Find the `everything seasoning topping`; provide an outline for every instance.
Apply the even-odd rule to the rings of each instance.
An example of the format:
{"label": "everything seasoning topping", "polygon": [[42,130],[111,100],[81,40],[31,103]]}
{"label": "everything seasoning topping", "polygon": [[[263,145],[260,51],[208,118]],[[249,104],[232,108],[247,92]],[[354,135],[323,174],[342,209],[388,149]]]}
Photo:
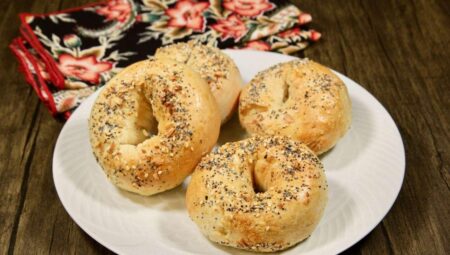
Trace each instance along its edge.
{"label": "everything seasoning topping", "polygon": [[[221,208],[224,212],[235,213],[251,213],[255,215],[270,214],[281,217],[282,212],[287,210],[289,203],[309,203],[309,193],[314,189],[319,189],[323,186],[311,186],[311,181],[320,177],[323,170],[322,164],[314,154],[302,144],[285,137],[255,137],[242,141],[225,144],[204,158],[198,166],[196,171],[202,172],[204,176],[202,179],[208,193],[200,203],[200,207]],[[256,181],[254,175],[263,168],[270,173],[263,182],[270,185],[262,192],[257,192],[254,188]],[[279,183],[275,185],[270,183]]]}
{"label": "everything seasoning topping", "polygon": [[[140,64],[141,68],[132,73],[117,76],[107,85],[102,93],[105,97],[100,97],[95,104],[93,110],[96,114],[92,116],[90,120],[93,143],[104,151],[100,164],[105,165],[104,169],[113,169],[107,174],[114,180],[118,176],[125,176],[129,175],[132,180],[132,185],[138,188],[155,180],[160,180],[166,171],[162,166],[164,155],[168,155],[175,159],[179,151],[192,149],[191,143],[193,134],[192,116],[190,108],[195,99],[194,92],[191,87],[182,85],[186,80],[182,65],[175,64],[167,68],[167,63],[149,60]],[[164,127],[158,125],[159,144],[149,148],[141,147],[139,143],[134,145],[141,156],[137,158],[133,162],[122,160],[117,163],[117,158],[122,156],[121,148],[124,144],[117,144],[124,132],[134,132],[129,129],[129,121],[134,122],[137,128],[136,133],[148,139],[154,139],[146,128],[139,128],[140,123],[138,109],[143,105],[143,100],[147,101],[150,108],[148,109],[158,123],[165,123]]]}
{"label": "everything seasoning topping", "polygon": [[[281,123],[286,121],[292,123],[292,116],[286,118],[287,112],[292,111],[297,115],[300,109],[304,111],[308,108],[313,109],[319,107],[322,109],[326,109],[330,107],[334,107],[334,99],[337,89],[344,86],[342,82],[336,79],[331,73],[327,73],[320,70],[310,70],[317,64],[307,59],[299,59],[292,61],[278,64],[258,73],[251,81],[248,87],[246,96],[241,98],[240,105],[241,112],[246,112],[247,108],[255,109],[255,121],[260,122],[270,122],[277,121]],[[289,84],[285,93],[289,93],[293,91],[304,91],[301,98],[294,98],[294,101],[303,103],[306,107],[299,108],[295,103],[288,103],[283,100],[281,104],[278,99],[274,98],[274,91],[278,89],[273,84],[285,84]],[[272,87],[268,87],[268,84],[272,84]],[[266,98],[271,98],[268,102]],[[264,130],[264,125],[260,127]],[[311,99],[319,97],[318,99]]]}
{"label": "everything seasoning topping", "polygon": [[[200,74],[202,78],[206,81],[212,90],[219,90],[221,87],[221,83],[228,78],[230,74],[229,72],[230,66],[234,65],[231,59],[216,48],[196,43],[193,41],[189,41],[191,42],[174,44],[159,49],[156,55],[164,55],[176,58],[192,68]],[[177,52],[177,57],[172,56],[173,52]]]}
{"label": "everything seasoning topping", "polygon": [[187,191],[187,204],[190,217],[199,225],[202,232],[213,241],[230,246],[258,251],[273,251],[286,248],[299,241],[292,234],[292,228],[310,228],[316,221],[312,215],[319,215],[326,195],[326,181],[321,163],[318,159],[304,144],[283,136],[255,136],[247,139],[223,145],[204,157],[196,169]]}
{"label": "everything seasoning topping", "polygon": [[316,152],[325,149],[330,143],[328,133],[333,134],[333,129],[340,123],[344,123],[345,116],[341,114],[346,104],[347,93],[344,83],[330,70],[312,61],[301,59],[275,65],[258,73],[242,91],[239,104],[240,119],[246,130],[251,134],[270,135],[286,135],[305,142]]}

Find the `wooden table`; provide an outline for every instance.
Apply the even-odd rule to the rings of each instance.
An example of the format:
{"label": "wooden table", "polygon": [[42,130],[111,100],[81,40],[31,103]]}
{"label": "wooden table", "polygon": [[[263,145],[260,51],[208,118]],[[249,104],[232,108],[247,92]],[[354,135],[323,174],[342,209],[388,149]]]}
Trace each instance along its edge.
{"label": "wooden table", "polygon": [[[381,101],[394,118],[401,132],[406,150],[406,176],[398,199],[385,219],[365,238],[348,250],[344,254],[450,254],[450,136],[450,1],[440,0],[380,0],[376,1],[352,0],[343,1],[327,0],[298,0],[300,7],[313,15],[315,28],[323,33],[324,39],[299,55],[314,59],[345,74],[361,84]],[[63,123],[54,120],[19,73],[16,62],[6,45],[18,34],[18,12],[43,13],[78,6],[91,0],[22,0],[18,1],[0,1],[0,88],[0,254],[74,254],[101,254],[109,252],[80,229],[69,216],[60,203],[53,184],[52,173],[52,153],[55,142]]]}

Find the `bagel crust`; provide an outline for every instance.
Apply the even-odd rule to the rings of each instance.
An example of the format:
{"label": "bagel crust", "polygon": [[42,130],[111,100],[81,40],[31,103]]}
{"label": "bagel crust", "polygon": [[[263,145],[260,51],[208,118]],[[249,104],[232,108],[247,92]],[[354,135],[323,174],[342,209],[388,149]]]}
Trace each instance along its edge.
{"label": "bagel crust", "polygon": [[190,217],[198,226],[203,234],[212,241],[224,245],[247,250],[262,252],[270,252],[282,250],[292,246],[309,237],[321,219],[327,200],[327,188],[326,177],[321,162],[313,152],[304,144],[287,137],[277,136],[255,136],[248,139],[226,144],[204,157],[194,172],[186,194],[187,207]]}
{"label": "bagel crust", "polygon": [[151,59],[136,63],[128,67],[111,79],[99,95],[92,109],[89,121],[90,140],[94,155],[109,179],[120,188],[143,195],[150,195],[170,189],[182,183],[185,178],[190,174],[203,155],[210,151],[216,142],[218,137],[220,126],[220,117],[217,105],[205,81],[195,72],[184,64],[168,59]]}
{"label": "bagel crust", "polygon": [[251,135],[284,135],[306,143],[316,154],[320,154],[332,148],[347,131],[351,123],[351,104],[345,84],[333,73],[328,68],[307,59],[303,59],[282,63],[274,66],[257,74],[241,92],[239,104],[239,114],[240,122]]}
{"label": "bagel crust", "polygon": [[239,70],[232,59],[219,49],[214,47],[203,45],[192,41],[187,43],[181,43],[173,44],[158,49],[155,55],[156,58],[169,58],[184,63],[200,74],[202,78],[206,80],[219,107],[220,114],[222,123],[225,123],[231,116],[237,105],[239,95],[243,82]]}

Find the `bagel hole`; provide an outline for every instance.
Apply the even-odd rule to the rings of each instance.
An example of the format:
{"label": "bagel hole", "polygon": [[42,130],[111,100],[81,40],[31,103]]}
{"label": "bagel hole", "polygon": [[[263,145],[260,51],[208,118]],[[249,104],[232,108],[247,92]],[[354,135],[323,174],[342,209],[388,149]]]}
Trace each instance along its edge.
{"label": "bagel hole", "polygon": [[289,91],[290,85],[285,79],[283,86],[283,92],[282,103],[285,103],[289,98],[290,94]]}
{"label": "bagel hole", "polygon": [[140,99],[139,106],[137,110],[136,128],[137,128],[139,133],[140,131],[143,135],[143,136],[140,142],[144,141],[148,138],[158,134],[158,120],[155,118],[152,107],[148,99],[146,98],[142,95],[140,95]]}
{"label": "bagel hole", "polygon": [[253,172],[252,181],[253,185],[253,189],[255,193],[264,193],[266,190],[261,184],[256,181],[257,179],[255,177],[255,172]]}
{"label": "bagel hole", "polygon": [[262,193],[266,192],[268,188],[267,185],[266,179],[267,167],[267,162],[264,160],[260,159],[253,163],[252,165],[251,174],[252,172],[251,178],[253,189],[255,193]]}
{"label": "bagel hole", "polygon": [[145,141],[151,137],[158,134],[158,122],[153,113],[152,107],[150,101],[139,91],[134,91],[134,95],[133,108],[130,110],[131,114],[126,114],[123,117],[124,122],[120,134],[119,141],[121,145],[138,145]]}

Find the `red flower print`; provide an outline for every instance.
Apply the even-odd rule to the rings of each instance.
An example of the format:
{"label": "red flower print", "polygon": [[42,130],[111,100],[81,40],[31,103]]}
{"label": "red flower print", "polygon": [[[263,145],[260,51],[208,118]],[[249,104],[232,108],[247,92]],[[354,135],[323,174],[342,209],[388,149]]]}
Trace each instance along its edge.
{"label": "red flower print", "polygon": [[224,8],[243,16],[247,16],[252,17],[257,16],[267,11],[272,10],[276,6],[267,0],[224,0],[223,3]]}
{"label": "red flower print", "polygon": [[72,96],[64,99],[57,105],[57,108],[58,112],[64,112],[73,108],[76,104],[76,98]]}
{"label": "red flower print", "polygon": [[293,37],[298,36],[299,36],[301,31],[300,30],[299,28],[293,28],[282,32],[278,34],[279,37],[284,38],[284,39]]}
{"label": "red flower print", "polygon": [[120,22],[122,23],[126,21],[129,16],[131,12],[131,5],[125,0],[110,0],[107,4],[107,5],[103,7],[96,10],[96,13],[100,15],[105,16],[107,21],[111,21],[115,20]]}
{"label": "red flower print", "polygon": [[198,3],[192,0],[181,0],[176,3],[175,7],[170,9],[166,10],[166,14],[169,18],[168,26],[173,27],[177,27],[181,28],[184,27],[189,28],[195,31],[200,32],[204,31],[205,25],[205,19],[203,16],[203,11],[209,7],[209,2],[200,2]]}
{"label": "red flower print", "polygon": [[261,41],[252,41],[248,43],[247,43],[245,47],[241,48],[244,49],[249,49],[265,51],[269,51],[271,48],[271,47],[268,43]]}
{"label": "red flower print", "polygon": [[246,34],[248,30],[247,29],[244,22],[236,15],[231,15],[224,19],[218,20],[216,24],[211,25],[211,27],[215,30],[220,33],[220,38],[221,36],[222,41],[224,41],[229,38],[234,38],[235,43],[236,42]]}
{"label": "red flower print", "polygon": [[303,13],[299,15],[298,20],[298,21],[300,25],[308,23],[312,21],[312,16],[310,14],[306,13]]}
{"label": "red flower print", "polygon": [[318,41],[321,37],[322,36],[321,33],[318,32],[314,30],[311,30],[310,40],[311,39],[313,41]]}
{"label": "red flower print", "polygon": [[58,66],[61,72],[68,77],[72,77],[95,84],[99,83],[100,73],[112,69],[112,63],[108,62],[98,62],[94,56],[89,56],[78,58],[72,56],[68,54],[63,54],[59,56],[59,62]]}

